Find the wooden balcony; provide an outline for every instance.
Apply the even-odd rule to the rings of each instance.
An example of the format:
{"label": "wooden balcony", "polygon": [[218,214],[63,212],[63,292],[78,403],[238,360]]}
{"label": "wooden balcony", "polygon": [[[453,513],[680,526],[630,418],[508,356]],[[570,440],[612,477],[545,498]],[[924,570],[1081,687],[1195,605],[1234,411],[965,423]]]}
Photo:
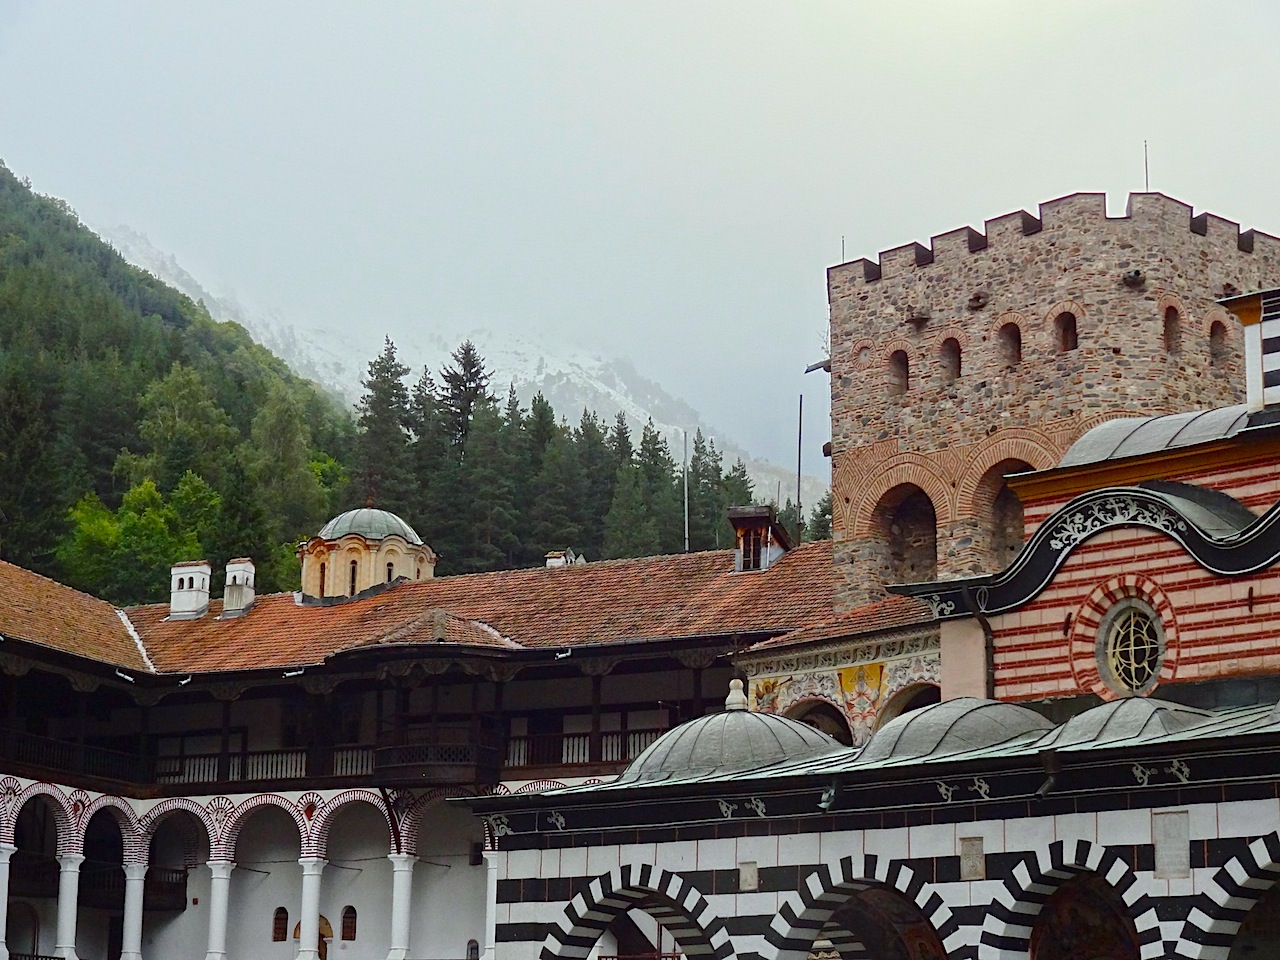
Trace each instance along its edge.
{"label": "wooden balcony", "polygon": [[548,768],[598,768],[604,771],[619,771],[634,759],[666,731],[657,728],[620,731],[602,731],[594,735],[590,732],[552,734],[509,737],[506,746],[505,765],[507,769]]}
{"label": "wooden balcony", "polygon": [[[55,899],[58,893],[60,867],[55,856],[18,850],[12,856],[10,880],[10,895],[17,898],[38,899]],[[80,866],[79,901],[84,906],[108,910],[123,910],[125,878],[121,864],[87,860]],[[146,911],[183,911],[187,904],[187,870],[151,866],[145,877],[143,904]]]}
{"label": "wooden balcony", "polygon": [[395,786],[438,786],[472,784],[491,786],[498,782],[501,770],[502,737],[491,725],[476,718],[476,722],[452,725],[443,724],[412,728],[389,734],[377,744],[374,757],[374,775],[377,783]]}

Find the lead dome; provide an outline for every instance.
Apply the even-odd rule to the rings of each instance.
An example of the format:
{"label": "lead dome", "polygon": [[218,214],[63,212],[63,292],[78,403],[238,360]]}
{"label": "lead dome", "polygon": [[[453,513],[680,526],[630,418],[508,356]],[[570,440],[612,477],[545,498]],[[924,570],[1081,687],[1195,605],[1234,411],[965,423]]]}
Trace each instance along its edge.
{"label": "lead dome", "polygon": [[725,711],[690,720],[672,729],[657,739],[628,766],[616,783],[654,783],[667,780],[740,772],[788,761],[844,752],[848,749],[827,735],[808,725],[777,715],[748,711],[742,689],[742,681],[734,679],[731,683]]}
{"label": "lead dome", "polygon": [[398,516],[388,511],[372,508],[362,508],[344,512],[331,520],[322,527],[317,536],[322,539],[332,540],[351,534],[359,535],[369,540],[381,540],[391,536],[398,536],[411,544],[417,545],[424,543],[420,537],[408,523]]}

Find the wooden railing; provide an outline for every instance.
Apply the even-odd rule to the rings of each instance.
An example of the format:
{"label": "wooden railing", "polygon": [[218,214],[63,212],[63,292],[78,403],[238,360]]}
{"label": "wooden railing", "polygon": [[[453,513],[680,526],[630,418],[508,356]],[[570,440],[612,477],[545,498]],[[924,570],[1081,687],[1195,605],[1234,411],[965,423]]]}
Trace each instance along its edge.
{"label": "wooden railing", "polygon": [[477,725],[460,724],[409,729],[386,735],[377,745],[374,756],[374,772],[379,779],[389,782],[439,784],[466,783],[496,783],[500,772],[502,752],[502,739],[496,732]]}
{"label": "wooden railing", "polygon": [[11,763],[39,768],[78,773],[101,778],[136,783],[147,782],[148,766],[146,759],[137,755],[38,736],[11,729],[0,729],[0,755]]}
{"label": "wooden railing", "polygon": [[59,960],[59,958],[49,955],[22,953],[15,953],[11,952],[9,955],[10,960]]}
{"label": "wooden railing", "polygon": [[587,732],[513,736],[508,739],[505,765],[509,768],[544,766],[569,766],[596,763],[629,763],[666,731],[659,729],[636,729],[624,731],[604,731],[599,734],[600,749],[597,756],[592,756],[592,734]]}

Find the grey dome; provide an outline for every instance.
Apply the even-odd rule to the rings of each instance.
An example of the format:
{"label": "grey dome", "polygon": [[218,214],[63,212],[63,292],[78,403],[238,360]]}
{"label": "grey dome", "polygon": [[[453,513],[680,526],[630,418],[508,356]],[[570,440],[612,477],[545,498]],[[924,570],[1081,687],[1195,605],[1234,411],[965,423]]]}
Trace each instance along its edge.
{"label": "grey dome", "polygon": [[679,725],[661,736],[631,763],[615,783],[642,783],[745,771],[783,762],[842,752],[849,749],[827,735],[805,724],[779,716],[730,708],[722,713],[704,716]]}
{"label": "grey dome", "polygon": [[1053,726],[1047,719],[1027,708],[1009,703],[972,698],[957,698],[918,709],[897,717],[879,729],[862,750],[856,763],[908,759],[915,759],[959,753],[998,745],[1032,733],[1041,733]]}
{"label": "grey dome", "polygon": [[1096,744],[1141,737],[1155,737],[1177,732],[1206,721],[1211,716],[1204,711],[1174,703],[1142,697],[1127,697],[1104,703],[1078,714],[1037,742],[1037,748],[1060,748],[1080,744]]}
{"label": "grey dome", "polygon": [[345,512],[330,520],[318,533],[320,539],[337,539],[348,534],[357,534],[369,540],[380,540],[390,536],[398,536],[411,544],[419,545],[423,542],[417,533],[401,518],[387,511],[371,508],[364,508]]}

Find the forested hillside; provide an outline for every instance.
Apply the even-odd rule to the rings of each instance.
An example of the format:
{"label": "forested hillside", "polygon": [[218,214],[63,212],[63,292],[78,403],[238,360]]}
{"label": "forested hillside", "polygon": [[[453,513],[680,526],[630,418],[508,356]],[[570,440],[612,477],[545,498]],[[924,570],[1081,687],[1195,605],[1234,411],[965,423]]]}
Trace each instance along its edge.
{"label": "forested hillside", "polygon": [[[586,410],[571,426],[539,394],[525,410],[510,392],[498,398],[483,360],[468,342],[437,375],[410,376],[391,343],[370,364],[363,398],[353,416],[251,339],[239,325],[213,321],[204,307],[129,264],[83,225],[65,202],[35,194],[0,163],[0,556],[118,603],[165,599],[171,562],[204,557],[219,571],[232,556],[251,556],[258,565],[260,591],[297,588],[296,544],[338,511],[370,502],[404,516],[440,555],[439,575],[542,563],[546,551],[570,548],[593,559],[682,551],[684,547],[683,473],[653,426],[634,439],[624,418],[607,424]],[[741,462],[726,469],[716,448],[697,435],[689,465],[689,545],[694,551],[732,544],[724,509],[753,500],[751,486]],[[830,500],[814,511],[812,536],[829,535]]]}

